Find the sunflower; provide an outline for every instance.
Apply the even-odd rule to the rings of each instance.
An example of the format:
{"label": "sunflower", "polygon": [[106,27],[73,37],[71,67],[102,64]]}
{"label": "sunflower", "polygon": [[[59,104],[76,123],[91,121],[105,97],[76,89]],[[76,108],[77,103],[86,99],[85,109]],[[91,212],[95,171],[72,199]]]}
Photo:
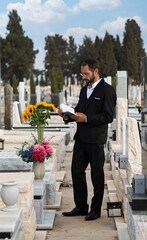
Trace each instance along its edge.
{"label": "sunflower", "polygon": [[40,102],[35,105],[35,108],[36,110],[38,106],[42,106],[46,107],[46,103],[44,102]]}
{"label": "sunflower", "polygon": [[24,112],[22,115],[23,120],[26,122],[30,121],[29,120],[29,115],[28,117],[27,113]]}
{"label": "sunflower", "polygon": [[32,115],[34,112],[34,106],[32,105],[31,105],[27,106],[27,108],[25,109],[25,113],[28,115]]}
{"label": "sunflower", "polygon": [[52,108],[52,111],[55,112],[56,112],[56,106],[55,108],[54,104],[47,104],[47,106],[45,107]]}

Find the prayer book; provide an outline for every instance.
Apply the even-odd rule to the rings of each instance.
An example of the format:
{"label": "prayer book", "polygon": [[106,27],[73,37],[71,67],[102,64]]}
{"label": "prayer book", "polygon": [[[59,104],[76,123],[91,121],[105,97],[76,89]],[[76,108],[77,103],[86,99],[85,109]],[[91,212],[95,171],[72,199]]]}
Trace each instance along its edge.
{"label": "prayer book", "polygon": [[72,108],[64,104],[60,104],[60,109],[64,110],[63,111],[63,114],[64,112],[67,116],[71,117],[70,116],[75,114],[75,112],[74,108]]}

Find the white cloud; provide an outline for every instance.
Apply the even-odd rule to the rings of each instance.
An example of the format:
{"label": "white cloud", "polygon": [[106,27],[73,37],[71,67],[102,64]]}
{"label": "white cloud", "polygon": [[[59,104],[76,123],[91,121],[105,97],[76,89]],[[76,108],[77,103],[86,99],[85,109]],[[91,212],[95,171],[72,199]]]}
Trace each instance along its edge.
{"label": "white cloud", "polygon": [[140,27],[141,27],[142,31],[146,31],[147,33],[147,24],[143,23],[142,19],[140,18],[142,17],[136,16],[135,16],[131,19],[133,19],[137,22]]}
{"label": "white cloud", "polygon": [[107,30],[109,34],[116,35],[116,34],[120,36],[121,39],[123,36],[123,34],[125,30],[125,24],[128,18],[129,19],[134,19],[137,23],[143,32],[147,31],[147,24],[144,24],[142,20],[139,16],[134,16],[133,18],[125,17],[124,18],[118,17],[118,18],[111,22],[108,21],[106,22],[99,28],[99,32],[101,36],[105,36],[104,35]]}
{"label": "white cloud", "polygon": [[118,7],[122,5],[121,4],[120,0],[89,0],[91,1],[87,0],[80,0],[80,1],[77,5],[80,9],[89,10],[89,11],[92,10],[98,10],[109,9],[113,9]]}
{"label": "white cloud", "polygon": [[106,31],[108,31],[108,33],[113,34],[120,34],[120,35],[122,34],[124,30],[125,24],[128,18],[126,17],[123,18],[119,17],[118,18],[111,22],[107,21],[100,27],[99,31],[102,35],[105,34]]}
{"label": "white cloud", "polygon": [[7,9],[9,11],[13,10],[11,9],[15,9],[17,10],[20,17],[21,17],[22,21],[29,22],[33,22],[39,24],[43,23],[54,24],[58,22],[62,22],[65,20],[66,14],[70,12],[71,14],[74,10],[74,12],[78,11],[75,9],[73,10],[67,6],[63,0],[57,0],[55,1],[51,0],[47,0],[43,5],[41,0],[25,0],[25,3],[19,3],[21,2],[16,3],[12,3],[8,4]]}
{"label": "white cloud", "polygon": [[37,55],[36,54],[35,68],[38,69],[42,70],[44,67],[44,62],[43,64],[45,57],[45,50],[43,49],[39,49],[39,51]]}
{"label": "white cloud", "polygon": [[0,13],[0,20],[1,18],[0,23],[0,27],[6,27],[6,26],[8,22],[8,16],[6,14],[2,13]]}
{"label": "white cloud", "polygon": [[77,44],[81,44],[83,41],[83,39],[85,35],[92,38],[93,39],[97,34],[96,30],[95,30],[91,28],[83,28],[77,27],[79,28],[68,28],[64,34],[63,35],[64,38],[68,39],[69,36],[73,36],[75,40],[75,41]]}

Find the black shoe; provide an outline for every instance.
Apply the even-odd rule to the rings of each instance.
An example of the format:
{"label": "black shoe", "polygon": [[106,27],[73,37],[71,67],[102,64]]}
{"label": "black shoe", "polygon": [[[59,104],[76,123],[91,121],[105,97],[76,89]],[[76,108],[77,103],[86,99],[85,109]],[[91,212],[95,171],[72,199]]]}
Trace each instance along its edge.
{"label": "black shoe", "polygon": [[94,220],[101,217],[101,212],[97,212],[93,210],[91,210],[85,218],[86,221],[93,220]]}
{"label": "black shoe", "polygon": [[84,216],[88,214],[88,210],[81,210],[77,208],[74,208],[72,211],[68,212],[63,212],[62,214],[65,216]]}

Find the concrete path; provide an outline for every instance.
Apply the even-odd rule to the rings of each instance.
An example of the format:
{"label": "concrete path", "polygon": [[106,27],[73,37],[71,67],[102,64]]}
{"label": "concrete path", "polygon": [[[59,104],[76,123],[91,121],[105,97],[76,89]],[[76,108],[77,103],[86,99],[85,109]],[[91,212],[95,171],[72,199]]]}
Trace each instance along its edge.
{"label": "concrete path", "polygon": [[[60,189],[62,192],[62,201],[60,210],[56,212],[55,222],[54,225],[53,230],[47,232],[47,240],[66,240],[64,239],[71,240],[114,240],[118,239],[117,234],[117,230],[116,230],[113,218],[107,218],[106,203],[108,200],[108,194],[106,186],[105,191],[103,204],[102,211],[102,218],[89,222],[84,220],[84,216],[72,217],[66,217],[62,216],[62,211],[69,211],[74,208],[73,197],[73,189],[71,185],[71,179],[70,168],[71,164],[72,152],[67,152],[66,156],[62,165],[62,170],[66,171],[66,177],[64,183],[65,183]],[[89,203],[90,205],[93,189],[91,184],[90,175],[90,170],[88,166],[87,173],[88,184],[89,198]],[[105,164],[105,183],[109,179],[111,179],[111,172],[109,168],[109,164]]]}

